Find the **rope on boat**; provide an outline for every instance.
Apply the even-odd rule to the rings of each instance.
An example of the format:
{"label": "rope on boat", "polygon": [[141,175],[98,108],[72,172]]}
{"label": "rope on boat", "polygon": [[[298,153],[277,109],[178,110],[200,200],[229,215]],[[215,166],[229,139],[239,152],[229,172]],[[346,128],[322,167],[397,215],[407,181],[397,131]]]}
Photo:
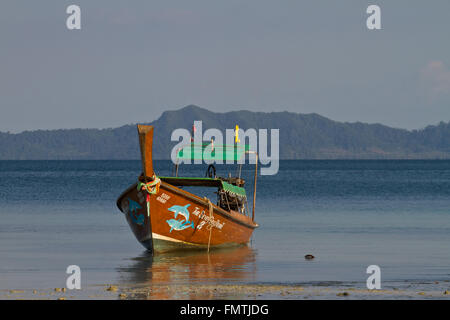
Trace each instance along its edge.
{"label": "rope on boat", "polygon": [[[206,197],[203,199],[208,202],[208,206],[209,210],[210,221],[212,221],[213,207],[213,206],[210,200]],[[209,254],[210,249],[210,245],[212,232],[212,223],[210,226],[210,230],[208,243],[208,247],[207,251]]]}
{"label": "rope on boat", "polygon": [[138,191],[145,191],[147,192],[146,197],[147,208],[147,212],[148,218],[150,215],[150,204],[149,206],[150,199],[150,195],[158,194],[159,190],[161,181],[156,175],[153,175],[152,180],[151,182],[145,183],[138,181],[137,188]]}

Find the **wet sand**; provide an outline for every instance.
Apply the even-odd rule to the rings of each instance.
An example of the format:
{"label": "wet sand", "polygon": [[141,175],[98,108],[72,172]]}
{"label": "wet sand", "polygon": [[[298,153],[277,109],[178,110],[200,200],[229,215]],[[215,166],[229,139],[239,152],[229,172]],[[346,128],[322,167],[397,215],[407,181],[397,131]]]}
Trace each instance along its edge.
{"label": "wet sand", "polygon": [[13,300],[77,300],[81,299],[108,300],[171,300],[186,299],[190,300],[229,299],[258,300],[270,299],[283,300],[325,299],[340,300],[351,299],[380,300],[417,299],[421,300],[428,299],[445,299],[450,300],[450,280],[440,282],[418,283],[404,283],[399,286],[376,290],[363,289],[356,287],[341,285],[336,286],[318,285],[308,285],[304,286],[296,285],[232,284],[214,285],[210,284],[182,285],[158,285],[137,287],[133,286],[121,286],[109,284],[90,286],[77,290],[69,290],[62,288],[15,290],[0,290],[0,299]]}

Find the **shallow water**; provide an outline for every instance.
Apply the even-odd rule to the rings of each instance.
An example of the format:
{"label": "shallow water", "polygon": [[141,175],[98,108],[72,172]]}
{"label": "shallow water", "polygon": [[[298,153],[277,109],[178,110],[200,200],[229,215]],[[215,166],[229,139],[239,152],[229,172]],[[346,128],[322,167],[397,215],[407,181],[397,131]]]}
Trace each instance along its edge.
{"label": "shallow water", "polygon": [[[0,161],[0,290],[15,289],[45,289],[65,286],[67,265],[79,265],[82,271],[82,288],[113,283],[122,286],[147,287],[159,285],[230,284],[285,284],[289,285],[350,286],[365,290],[367,265],[377,264],[382,269],[382,287],[450,281],[450,161],[281,161],[279,174],[260,177],[257,187],[256,219],[260,226],[255,232],[250,246],[213,252],[209,256],[202,252],[163,255],[151,257],[135,239],[122,215],[115,205],[115,198],[134,181],[140,172],[140,161]],[[205,167],[183,166],[179,174],[204,176]],[[160,175],[170,175],[172,170],[170,161],[156,161],[155,167]],[[242,172],[249,182],[248,193],[252,191],[252,168],[248,167]],[[167,292],[155,298],[177,298]],[[304,259],[305,254],[313,254],[316,259],[309,261]],[[218,166],[218,174],[228,174],[223,166]]]}

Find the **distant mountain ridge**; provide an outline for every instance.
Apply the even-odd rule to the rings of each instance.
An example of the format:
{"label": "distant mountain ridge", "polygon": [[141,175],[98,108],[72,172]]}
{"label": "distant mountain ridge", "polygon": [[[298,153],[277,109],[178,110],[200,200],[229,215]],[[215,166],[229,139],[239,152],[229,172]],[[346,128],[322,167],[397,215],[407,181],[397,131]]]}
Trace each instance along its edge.
{"label": "distant mountain ridge", "polygon": [[[165,112],[156,120],[150,123],[155,126],[154,151],[154,159],[169,159],[171,149],[177,142],[170,142],[171,132],[177,128],[185,128],[189,130],[195,120],[203,120],[203,131],[209,128],[232,129],[237,124],[244,130],[249,128],[280,129],[280,159],[450,159],[450,122],[432,125],[420,130],[412,130],[398,129],[379,124],[337,122],[316,114],[303,114],[287,112],[267,112],[235,111],[223,113],[215,113],[197,106],[190,105],[178,110]],[[125,125],[121,127],[108,129],[72,129],[27,131],[16,134],[0,132],[0,160],[94,160],[107,159],[116,160],[139,159],[139,150],[136,125]]]}

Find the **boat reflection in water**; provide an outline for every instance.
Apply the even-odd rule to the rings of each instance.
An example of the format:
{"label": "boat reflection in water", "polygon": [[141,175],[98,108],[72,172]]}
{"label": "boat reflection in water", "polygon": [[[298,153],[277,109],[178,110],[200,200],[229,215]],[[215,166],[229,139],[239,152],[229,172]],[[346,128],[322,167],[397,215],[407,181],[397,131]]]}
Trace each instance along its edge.
{"label": "boat reflection in water", "polygon": [[206,299],[215,297],[214,285],[236,284],[250,282],[255,279],[256,269],[255,257],[257,252],[247,245],[235,248],[218,249],[208,253],[204,251],[180,251],[153,256],[147,252],[140,256],[133,259],[134,263],[119,269],[121,277],[121,291],[127,294],[127,298],[146,299]]}

